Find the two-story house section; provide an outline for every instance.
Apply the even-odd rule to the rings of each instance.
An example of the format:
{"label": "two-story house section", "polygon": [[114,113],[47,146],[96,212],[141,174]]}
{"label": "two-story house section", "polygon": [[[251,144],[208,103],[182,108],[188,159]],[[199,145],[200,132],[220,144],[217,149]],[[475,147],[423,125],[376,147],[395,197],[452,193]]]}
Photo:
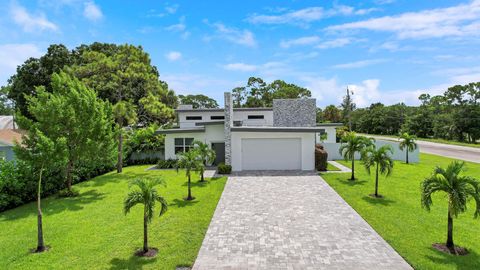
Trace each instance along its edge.
{"label": "two-story house section", "polygon": [[180,105],[177,110],[178,127],[170,129],[162,129],[157,131],[158,134],[165,134],[165,159],[175,159],[177,154],[191,149],[193,141],[197,140],[207,143],[216,153],[215,165],[221,162],[232,165],[233,171],[252,170],[314,170],[314,146],[318,141],[321,133],[328,133],[327,141],[335,142],[335,125],[317,126],[316,121],[316,108],[315,99],[287,99],[273,100],[273,108],[233,108],[231,93],[225,93],[225,108],[211,109],[193,109],[191,105]]}

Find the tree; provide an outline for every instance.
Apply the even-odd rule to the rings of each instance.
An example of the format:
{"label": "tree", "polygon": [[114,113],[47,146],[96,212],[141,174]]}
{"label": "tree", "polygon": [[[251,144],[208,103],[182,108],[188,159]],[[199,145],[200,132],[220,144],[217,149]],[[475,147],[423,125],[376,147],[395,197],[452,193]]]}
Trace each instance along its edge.
{"label": "tree", "polygon": [[353,95],[353,92],[350,91],[347,86],[347,92],[346,96],[343,97],[343,100],[341,105],[343,114],[344,124],[346,125],[345,120],[348,124],[349,130],[352,130],[352,126],[351,115],[354,110],[355,110],[356,106],[356,105],[353,101],[351,94]]}
{"label": "tree", "polygon": [[334,105],[329,105],[324,109],[323,113],[323,117],[324,121],[335,123],[337,123],[341,121],[341,111]]}
{"label": "tree", "polygon": [[200,182],[204,182],[204,174],[205,166],[209,163],[213,162],[215,159],[215,155],[216,157],[215,151],[210,148],[207,144],[197,140],[193,142],[193,144],[204,165],[199,168],[200,170],[201,178]]}
{"label": "tree", "polygon": [[246,98],[246,91],[245,87],[237,87],[232,90],[232,94],[233,102],[234,107],[238,108],[242,107],[243,102]]}
{"label": "tree", "polygon": [[32,125],[28,131],[28,135],[24,137],[22,144],[16,144],[14,149],[17,158],[29,164],[30,168],[37,173],[38,178],[37,191],[37,247],[35,252],[41,252],[46,251],[43,234],[43,215],[41,205],[42,181],[42,176],[44,171],[47,167],[51,168],[63,164],[66,158],[65,152],[66,148],[66,143],[65,138],[58,138],[54,141],[44,135],[41,131],[37,129],[36,125]]}
{"label": "tree", "polygon": [[145,255],[149,252],[148,243],[148,223],[150,223],[153,218],[155,205],[158,201],[161,207],[160,209],[159,216],[162,216],[167,210],[168,206],[167,202],[164,197],[160,196],[158,192],[155,188],[155,186],[160,185],[166,186],[165,182],[161,179],[135,179],[130,183],[130,187],[136,187],[136,189],[130,191],[126,197],[124,201],[124,211],[125,215],[129,213],[132,207],[138,204],[143,204],[144,208],[143,212],[144,230],[143,249],[141,255]]}
{"label": "tree", "polygon": [[264,99],[266,98],[262,97],[266,94],[266,84],[263,80],[263,79],[255,77],[250,77],[248,80],[246,88],[248,92],[247,91],[248,95],[246,100],[245,107],[264,107]]}
{"label": "tree", "polygon": [[323,113],[322,109],[317,107],[316,110],[316,123],[322,123],[323,121]]}
{"label": "tree", "polygon": [[394,162],[391,156],[393,153],[393,149],[391,145],[384,145],[377,149],[376,149],[375,145],[371,145],[362,151],[362,159],[365,167],[370,175],[371,167],[375,167],[375,174],[376,172],[375,181],[375,192],[373,195],[376,197],[382,197],[378,193],[378,182],[379,174],[385,174],[387,178],[392,173]]}
{"label": "tree", "polygon": [[193,105],[194,110],[195,109],[202,108],[218,108],[219,106],[216,100],[213,99],[205,95],[199,94],[197,95],[179,95],[178,97],[180,101],[180,104],[188,104]]}
{"label": "tree", "polygon": [[350,180],[355,180],[355,173],[354,175],[355,167],[355,154],[360,153],[367,147],[373,145],[374,139],[356,135],[356,132],[348,132],[342,137],[341,142],[342,143],[339,149],[339,152],[344,158],[347,161],[351,160],[352,164],[352,171]]}
{"label": "tree", "polygon": [[127,125],[131,125],[137,121],[137,117],[134,105],[128,102],[120,101],[113,106],[113,114],[115,119],[118,124],[118,142],[117,165],[117,173],[121,173],[123,165],[123,127]]}
{"label": "tree", "polygon": [[399,147],[400,150],[404,150],[405,148],[406,156],[406,164],[409,164],[409,160],[408,153],[414,151],[416,148],[417,150],[416,136],[407,134],[406,132],[401,134],[399,139],[401,140]]}
{"label": "tree", "polygon": [[191,195],[191,174],[194,172],[198,172],[202,170],[204,166],[203,162],[197,150],[195,149],[179,154],[176,166],[177,171],[177,173],[180,168],[184,169],[188,180],[187,187],[188,185],[188,196],[184,199],[188,201],[196,199]]}
{"label": "tree", "polygon": [[480,214],[480,181],[472,177],[461,175],[461,174],[464,169],[464,162],[456,161],[452,161],[446,169],[437,166],[434,170],[431,176],[427,177],[422,183],[421,188],[421,202],[423,207],[428,211],[429,211],[432,204],[432,194],[439,192],[445,192],[448,203],[448,218],[447,237],[446,246],[452,253],[456,254],[453,238],[453,218],[466,211],[470,197],[474,199],[476,206],[474,214],[474,218],[477,218]]}
{"label": "tree", "polygon": [[14,110],[12,102],[8,97],[8,95],[10,88],[9,86],[3,86],[5,87],[0,87],[0,115],[12,115],[14,112]]}
{"label": "tree", "polygon": [[75,162],[82,160],[89,160],[106,159],[110,158],[109,154],[114,146],[113,139],[114,134],[112,129],[114,125],[111,108],[110,104],[98,99],[95,92],[88,88],[77,79],[62,72],[63,73],[52,75],[52,93],[47,92],[43,86],[36,89],[37,95],[33,96],[27,97],[29,111],[36,121],[25,118],[22,120],[20,126],[27,130],[31,130],[33,126],[53,141],[64,139],[66,144],[67,163],[65,168],[66,184],[69,195],[75,195],[72,191],[72,180],[75,167]]}

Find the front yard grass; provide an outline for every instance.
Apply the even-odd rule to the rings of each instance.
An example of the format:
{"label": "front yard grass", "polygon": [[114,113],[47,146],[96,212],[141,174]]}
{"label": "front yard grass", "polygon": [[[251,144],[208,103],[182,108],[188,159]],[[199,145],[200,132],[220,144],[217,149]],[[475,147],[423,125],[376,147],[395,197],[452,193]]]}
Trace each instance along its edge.
{"label": "front yard grass", "polygon": [[[360,162],[356,162],[355,176],[359,179],[354,182],[347,180],[350,174],[323,174],[322,176],[328,183],[332,187],[403,257],[416,269],[480,269],[480,219],[473,219],[474,202],[470,202],[468,211],[454,220],[454,240],[456,245],[466,247],[470,254],[466,256],[455,256],[442,253],[432,248],[432,243],[445,243],[447,234],[447,198],[442,194],[434,194],[432,210],[428,212],[421,208],[420,199],[420,184],[432,171],[436,165],[446,167],[453,159],[427,154],[420,154],[420,164],[408,164],[398,161],[394,164],[393,174],[387,178],[381,176],[379,182],[379,193],[385,197],[380,200],[369,196],[374,190],[374,172],[370,177]],[[480,164],[476,163],[466,162],[467,170],[464,174],[480,178]],[[350,167],[350,162],[338,161],[344,165]]]}
{"label": "front yard grass", "polygon": [[[0,214],[0,269],[174,269],[178,266],[190,266],[194,262],[225,184],[226,178],[211,179],[204,183],[197,183],[198,175],[192,178],[192,192],[196,199],[189,202],[183,200],[187,193],[186,178],[183,170],[178,173],[174,170],[158,171],[145,171],[149,166],[135,166],[124,168],[122,175],[112,172],[74,186],[80,192],[80,196],[73,198],[58,198],[52,196],[43,200],[44,226],[45,243],[52,248],[45,253],[37,254],[30,253],[29,249],[36,247],[36,204],[32,203],[4,212]],[[138,177],[154,177],[162,176],[167,183],[167,187],[157,186],[158,192],[168,200],[169,208],[165,215],[155,217],[149,227],[149,246],[158,248],[159,252],[155,258],[139,258],[132,254],[143,245],[143,206],[135,206],[129,215],[125,216],[123,212],[123,200],[127,194],[129,180]],[[154,214],[158,216],[158,203]]]}

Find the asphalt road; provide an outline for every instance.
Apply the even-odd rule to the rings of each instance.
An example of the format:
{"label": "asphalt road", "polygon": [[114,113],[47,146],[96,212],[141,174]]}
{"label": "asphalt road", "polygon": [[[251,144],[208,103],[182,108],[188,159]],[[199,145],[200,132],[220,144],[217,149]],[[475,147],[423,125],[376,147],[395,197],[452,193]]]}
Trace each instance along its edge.
{"label": "asphalt road", "polygon": [[[463,160],[473,162],[480,163],[480,148],[444,144],[417,140],[417,143],[421,152],[431,154]],[[398,141],[398,139],[386,137],[367,135],[376,139],[395,141]]]}

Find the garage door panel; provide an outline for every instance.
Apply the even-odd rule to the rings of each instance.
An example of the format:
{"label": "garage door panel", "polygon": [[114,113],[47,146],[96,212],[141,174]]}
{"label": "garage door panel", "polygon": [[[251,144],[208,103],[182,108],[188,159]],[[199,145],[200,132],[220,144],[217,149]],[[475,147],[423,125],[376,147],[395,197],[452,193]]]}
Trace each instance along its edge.
{"label": "garage door panel", "polygon": [[301,138],[244,138],[241,143],[242,145],[242,170],[301,170]]}

